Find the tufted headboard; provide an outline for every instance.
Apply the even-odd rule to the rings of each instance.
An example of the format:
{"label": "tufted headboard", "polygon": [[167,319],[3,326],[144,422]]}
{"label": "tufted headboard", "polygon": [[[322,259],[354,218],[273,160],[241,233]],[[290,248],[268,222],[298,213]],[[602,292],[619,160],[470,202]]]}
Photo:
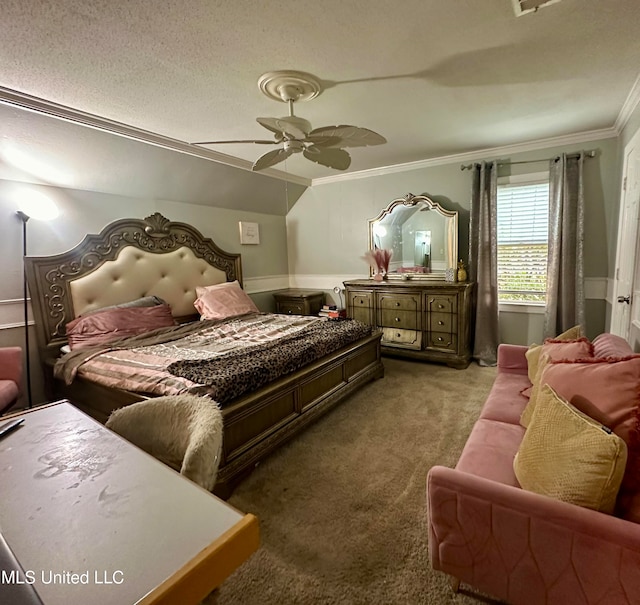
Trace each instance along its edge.
{"label": "tufted headboard", "polygon": [[185,321],[198,318],[192,303],[196,300],[195,287],[236,280],[242,284],[241,256],[223,251],[210,239],[188,224],[170,221],[157,212],[143,219],[121,219],[110,224],[98,234],[87,235],[75,248],[58,255],[25,258],[25,265],[42,362],[59,355],[59,348],[67,342],[65,331],[66,324],[79,315],[103,307],[126,302],[145,296],[155,295],[168,302],[177,321]]}

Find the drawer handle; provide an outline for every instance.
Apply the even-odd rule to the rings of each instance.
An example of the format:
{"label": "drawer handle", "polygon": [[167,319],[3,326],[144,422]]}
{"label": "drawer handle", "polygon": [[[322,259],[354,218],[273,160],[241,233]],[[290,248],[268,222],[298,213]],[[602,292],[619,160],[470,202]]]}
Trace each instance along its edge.
{"label": "drawer handle", "polygon": [[401,318],[397,317],[395,319],[396,322],[400,322],[401,320]]}
{"label": "drawer handle", "polygon": [[364,300],[361,299],[360,302],[361,305],[364,304]]}
{"label": "drawer handle", "polygon": [[396,302],[396,306],[399,307],[400,306],[400,302]]}
{"label": "drawer handle", "polygon": [[400,338],[401,336],[401,334],[399,333],[397,333],[397,337]]}
{"label": "drawer handle", "polygon": [[440,321],[439,319],[438,324],[442,326],[443,324],[444,326],[444,323],[441,319]]}
{"label": "drawer handle", "polygon": [[443,337],[438,337],[438,341],[442,342],[444,340]]}
{"label": "drawer handle", "polygon": [[438,308],[441,309],[445,308],[444,307],[444,305],[440,304],[438,304]]}

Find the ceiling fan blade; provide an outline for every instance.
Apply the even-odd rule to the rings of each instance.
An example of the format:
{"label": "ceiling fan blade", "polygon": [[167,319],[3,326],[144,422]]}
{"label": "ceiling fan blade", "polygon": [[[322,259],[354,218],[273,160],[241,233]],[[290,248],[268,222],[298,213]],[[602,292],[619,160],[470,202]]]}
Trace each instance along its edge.
{"label": "ceiling fan blade", "polygon": [[284,134],[295,139],[303,139],[308,135],[304,131],[285,119],[275,118],[256,118],[257,122],[269,130],[281,136]]}
{"label": "ceiling fan blade", "polygon": [[[336,147],[340,148],[379,145],[387,142],[383,136],[368,129],[349,125],[338,125],[318,128],[311,131],[305,140],[314,144],[324,147]],[[326,139],[337,139],[339,142],[326,142]]]}
{"label": "ceiling fan blade", "polygon": [[276,164],[288,158],[294,151],[292,150],[278,149],[266,153],[256,160],[252,167],[252,171],[258,171]]}
{"label": "ceiling fan blade", "polygon": [[242,143],[265,144],[279,144],[279,141],[263,140],[225,140],[221,141],[216,141],[194,142],[189,144],[196,145],[203,145],[235,143]]}
{"label": "ceiling fan blade", "polygon": [[314,162],[333,169],[341,170],[345,170],[351,165],[351,158],[349,154],[342,149],[319,147],[311,145],[303,151],[303,156]]}

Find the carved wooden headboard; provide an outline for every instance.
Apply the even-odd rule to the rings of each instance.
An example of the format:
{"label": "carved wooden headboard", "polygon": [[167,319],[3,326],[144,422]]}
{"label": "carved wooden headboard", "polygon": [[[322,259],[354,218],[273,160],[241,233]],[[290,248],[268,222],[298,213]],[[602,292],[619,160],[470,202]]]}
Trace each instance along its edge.
{"label": "carved wooden headboard", "polygon": [[170,221],[158,212],[143,219],[122,219],[109,224],[98,234],[89,234],[73,249],[58,255],[25,258],[25,264],[40,353],[42,361],[59,355],[59,348],[67,342],[65,331],[66,324],[79,315],[101,307],[127,302],[143,296],[156,295],[171,304],[173,314],[180,322],[197,317],[193,304],[196,298],[195,287],[236,280],[242,283],[241,255],[223,251],[210,239],[188,224]]}

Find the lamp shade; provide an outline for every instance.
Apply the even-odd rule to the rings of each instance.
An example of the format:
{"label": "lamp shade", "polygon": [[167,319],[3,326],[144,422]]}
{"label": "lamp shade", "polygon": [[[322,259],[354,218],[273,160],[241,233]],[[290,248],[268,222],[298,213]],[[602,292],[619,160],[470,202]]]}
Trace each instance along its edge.
{"label": "lamp shade", "polygon": [[53,201],[48,196],[38,191],[29,189],[25,189],[20,192],[19,199],[19,207],[20,211],[30,218],[47,221],[56,218],[59,214],[59,210]]}

